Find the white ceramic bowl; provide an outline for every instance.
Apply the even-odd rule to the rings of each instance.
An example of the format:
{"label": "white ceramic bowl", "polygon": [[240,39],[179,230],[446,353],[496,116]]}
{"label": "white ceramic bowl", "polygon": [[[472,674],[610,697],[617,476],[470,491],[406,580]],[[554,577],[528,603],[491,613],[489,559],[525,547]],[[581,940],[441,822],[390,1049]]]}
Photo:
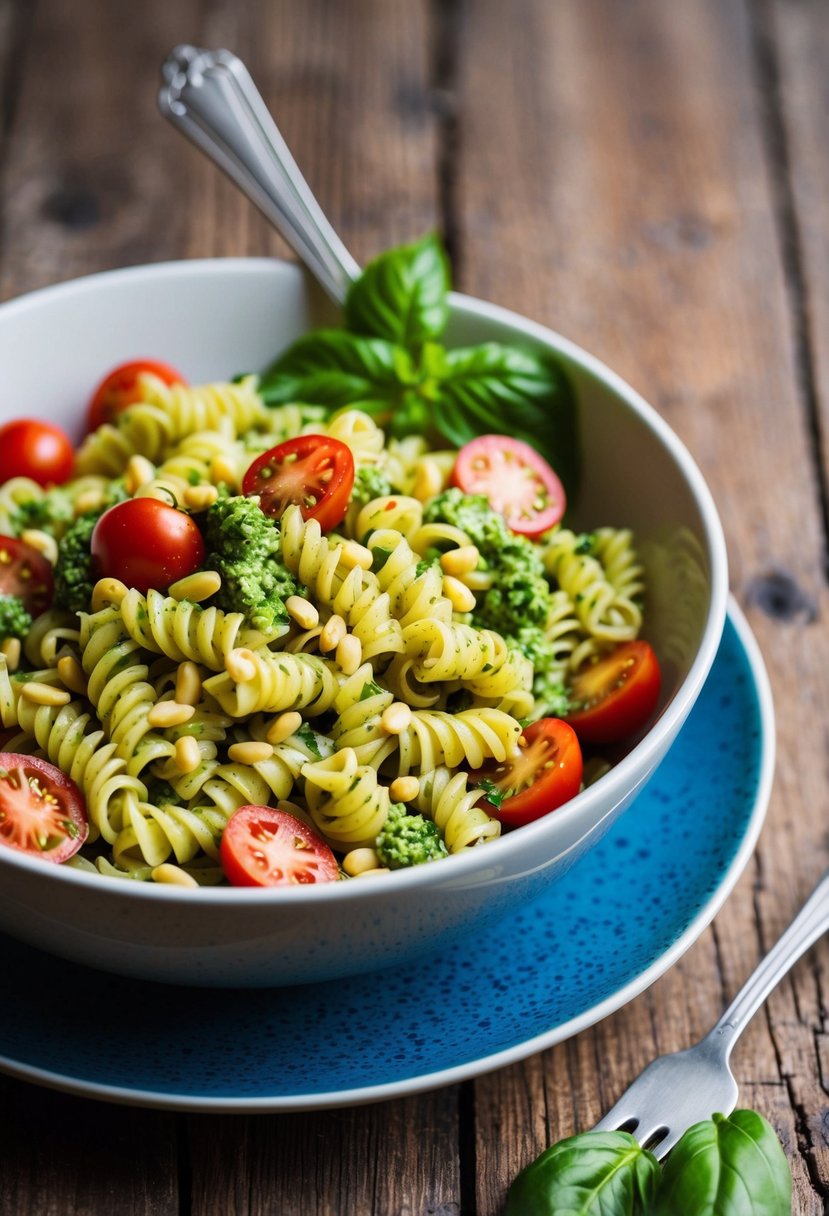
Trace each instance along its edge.
{"label": "white ceramic bowl", "polygon": [[[150,979],[198,985],[267,986],[328,979],[412,959],[421,950],[452,949],[455,939],[475,931],[462,948],[485,948],[485,925],[538,894],[596,842],[634,797],[666,752],[695,701],[713,661],[726,615],[727,568],[723,533],[710,493],[687,451],[667,425],[630,387],[595,359],[560,336],[505,310],[455,294],[449,341],[516,340],[551,349],[566,366],[577,392],[584,461],[575,524],[587,528],[608,524],[633,527],[646,564],[649,598],[646,634],[663,662],[661,716],[614,768],[565,807],[486,846],[382,879],[292,889],[182,888],[105,879],[0,850],[0,928],[34,945],[95,967]],[[91,388],[110,367],[129,358],[158,357],[179,367],[192,383],[224,378],[243,370],[261,369],[288,342],[330,315],[330,308],[298,267],[277,261],[228,259],[164,264],[100,274],[37,292],[0,307],[0,364],[3,370],[3,413],[52,419],[78,433]]]}

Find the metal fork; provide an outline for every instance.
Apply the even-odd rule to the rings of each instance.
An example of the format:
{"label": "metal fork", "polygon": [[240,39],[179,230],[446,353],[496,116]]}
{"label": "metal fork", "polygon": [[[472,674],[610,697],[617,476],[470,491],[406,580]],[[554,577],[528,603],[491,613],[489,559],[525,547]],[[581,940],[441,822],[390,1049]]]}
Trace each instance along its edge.
{"label": "metal fork", "polygon": [[692,1048],[659,1057],[646,1068],[593,1130],[626,1130],[660,1159],[665,1156],[689,1127],[718,1113],[727,1114],[734,1109],[738,1095],[738,1086],[730,1069],[729,1060],[734,1044],[751,1018],[773,989],[801,956],[829,927],[829,869],[792,923],[757,968],[710,1032]]}

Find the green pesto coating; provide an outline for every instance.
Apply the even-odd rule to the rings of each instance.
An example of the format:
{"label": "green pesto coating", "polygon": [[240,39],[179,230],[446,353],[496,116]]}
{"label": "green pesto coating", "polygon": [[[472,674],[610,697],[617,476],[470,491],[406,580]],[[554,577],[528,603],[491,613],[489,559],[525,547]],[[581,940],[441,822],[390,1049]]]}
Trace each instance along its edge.
{"label": "green pesto coating", "polygon": [[17,536],[27,529],[35,529],[45,531],[53,535],[61,535],[74,516],[74,509],[70,495],[59,486],[46,491],[42,498],[25,500],[17,505],[10,516]]}
{"label": "green pesto coating", "polygon": [[538,626],[528,625],[518,630],[510,639],[533,664],[534,674],[532,690],[536,701],[534,717],[565,717],[569,711],[569,698],[560,673],[560,664],[556,662],[555,647]]}
{"label": "green pesto coating", "polygon": [[404,804],[394,802],[390,807],[388,817],[376,840],[375,847],[382,864],[393,870],[421,864],[447,856],[448,851],[436,825],[421,814],[409,814]]}
{"label": "green pesto coating", "polygon": [[210,603],[228,612],[242,612],[252,626],[266,634],[277,632],[288,620],[285,600],[297,591],[296,583],[282,561],[279,530],[275,521],[263,513],[254,499],[241,496],[220,497],[204,514],[204,527],[207,552],[203,569],[216,571],[222,579],[222,586]]}
{"label": "green pesto coating", "polygon": [[70,525],[58,543],[58,558],[54,571],[55,587],[54,604],[73,613],[89,610],[93,586],[97,579],[90,550],[92,532],[102,511],[95,511],[80,516]]}
{"label": "green pesto coating", "polygon": [[370,465],[362,465],[356,469],[354,483],[350,499],[351,503],[357,503],[364,505],[373,499],[386,496],[393,492],[393,487],[386,473],[377,467]]}
{"label": "green pesto coating", "polygon": [[32,625],[32,617],[26,609],[21,598],[17,596],[0,594],[0,640],[13,637],[24,639]]}

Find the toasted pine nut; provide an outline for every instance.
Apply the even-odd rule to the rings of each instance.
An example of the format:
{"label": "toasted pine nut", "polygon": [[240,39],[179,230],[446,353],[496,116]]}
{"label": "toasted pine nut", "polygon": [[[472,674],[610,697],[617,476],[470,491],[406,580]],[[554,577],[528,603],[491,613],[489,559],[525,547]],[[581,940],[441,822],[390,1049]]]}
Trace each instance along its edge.
{"label": "toasted pine nut", "polygon": [[342,863],[343,870],[349,875],[353,877],[379,867],[379,858],[375,850],[369,847],[354,848],[344,856]]}
{"label": "toasted pine nut", "polygon": [[268,728],[265,737],[269,744],[276,745],[293,735],[302,725],[302,715],[297,711],[286,711],[275,718]]}
{"label": "toasted pine nut", "polygon": [[25,529],[21,535],[21,540],[40,553],[53,565],[57,562],[58,548],[56,540],[48,533],[39,529]]}
{"label": "toasted pine nut", "polygon": [[350,539],[342,545],[341,556],[341,562],[349,568],[359,567],[367,571],[371,569],[373,562],[373,554],[368,548]]}
{"label": "toasted pine nut", "polygon": [[107,577],[97,581],[92,590],[91,599],[91,606],[94,613],[107,607],[119,605],[127,593],[127,586],[118,579]]}
{"label": "toasted pine nut", "polygon": [[346,623],[341,616],[334,614],[328,620],[322,630],[319,640],[320,652],[327,652],[335,649],[346,634]]}
{"label": "toasted pine nut", "polygon": [[469,573],[477,568],[480,557],[479,549],[474,545],[464,545],[443,554],[440,559],[440,564],[444,573],[448,575],[459,576]]}
{"label": "toasted pine nut", "polygon": [[184,502],[193,511],[197,512],[205,510],[216,502],[218,498],[218,489],[212,485],[201,485],[189,486],[184,490]]}
{"label": "toasted pine nut", "polygon": [[266,760],[272,757],[274,748],[267,742],[248,741],[232,744],[228,750],[228,755],[231,760],[241,764],[252,765]]}
{"label": "toasted pine nut", "polygon": [[442,490],[444,483],[444,479],[439,467],[434,461],[424,458],[419,462],[412,491],[413,496],[421,501],[431,498]]}
{"label": "toasted pine nut", "polygon": [[170,863],[162,863],[154,868],[150,873],[153,881],[165,884],[174,885],[190,888],[195,888],[199,885],[193,876],[180,867]]}
{"label": "toasted pine nut", "polygon": [[380,720],[380,727],[390,734],[400,734],[409,727],[412,715],[411,708],[404,702],[396,701],[389,705],[383,713]]}
{"label": "toasted pine nut", "polygon": [[222,581],[218,572],[210,570],[196,572],[178,580],[169,586],[168,593],[177,600],[190,600],[196,602],[204,601],[221,589]]}
{"label": "toasted pine nut", "polygon": [[218,455],[213,458],[211,463],[210,472],[211,478],[217,482],[224,482],[234,488],[236,484],[236,471],[230,462],[224,456]]}
{"label": "toasted pine nut", "polygon": [[236,683],[244,683],[249,682],[255,678],[257,673],[257,668],[253,652],[247,648],[236,648],[227,655],[225,664],[227,672]]}
{"label": "toasted pine nut", "polygon": [[200,699],[202,691],[200,670],[194,661],[187,660],[180,663],[176,672],[175,693],[176,702],[187,705],[197,705]]}
{"label": "toasted pine nut", "polygon": [[412,775],[398,777],[392,782],[389,788],[389,794],[393,801],[398,802],[409,802],[416,798],[420,790],[420,784],[418,778]]}
{"label": "toasted pine nut", "polygon": [[195,711],[192,705],[181,704],[175,701],[161,701],[152,706],[147,715],[147,721],[150,726],[163,729],[180,725],[190,720],[193,716]]}
{"label": "toasted pine nut", "polygon": [[314,628],[319,622],[319,613],[315,605],[299,596],[290,596],[285,602],[285,606],[292,619],[303,629],[308,630]]}
{"label": "toasted pine nut", "polygon": [[15,637],[6,637],[0,645],[0,652],[5,656],[6,662],[7,670],[12,673],[16,671],[20,662],[22,648],[20,639]]}
{"label": "toasted pine nut", "polygon": [[518,739],[518,745],[520,749],[525,749],[530,745],[525,735],[521,734]]}
{"label": "toasted pine nut", "polygon": [[336,660],[345,675],[350,676],[356,672],[362,661],[362,647],[359,639],[352,635],[346,634],[339,642],[336,649]]}
{"label": "toasted pine nut", "polygon": [[201,763],[201,754],[197,740],[191,735],[183,736],[176,740],[174,762],[177,769],[183,773],[190,773],[195,771]]}
{"label": "toasted pine nut", "polygon": [[476,600],[473,592],[458,579],[447,574],[443,580],[443,593],[450,601],[456,612],[463,613],[470,612],[475,606]]}
{"label": "toasted pine nut", "polygon": [[124,475],[125,487],[128,494],[132,496],[136,494],[137,490],[153,480],[156,472],[155,467],[147,458],[141,455],[135,454],[128,459]]}
{"label": "toasted pine nut", "polygon": [[74,512],[76,517],[98,509],[104,503],[104,496],[101,490],[89,488],[78,495],[74,503]]}
{"label": "toasted pine nut", "polygon": [[50,706],[56,706],[68,704],[71,699],[70,693],[64,689],[37,681],[32,681],[23,685],[21,695],[27,700],[35,704]]}
{"label": "toasted pine nut", "polygon": [[64,686],[71,691],[83,696],[87,694],[87,681],[84,671],[76,657],[72,655],[63,655],[57,662],[57,671]]}

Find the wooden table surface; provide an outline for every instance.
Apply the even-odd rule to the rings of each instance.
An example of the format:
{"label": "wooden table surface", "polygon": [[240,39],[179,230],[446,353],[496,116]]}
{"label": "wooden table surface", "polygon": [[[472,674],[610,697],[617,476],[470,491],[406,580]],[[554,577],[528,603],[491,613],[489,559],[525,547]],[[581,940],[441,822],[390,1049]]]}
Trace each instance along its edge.
{"label": "wooden table surface", "polygon": [[[704,1032],[805,899],[827,862],[828,636],[827,629],[827,427],[829,416],[829,6],[822,0],[186,0],[0,0],[0,296],[4,298],[92,271],[171,258],[286,253],[285,247],[235,189],[156,114],[158,64],[178,41],[232,48],[246,60],[332,223],[359,260],[437,226],[449,244],[457,286],[549,324],[602,358],[644,393],[688,445],[713,490],[727,533],[733,594],[746,611],[768,665],[776,705],[778,757],[772,800],[757,851],[714,923],[671,970],[629,1005],[578,1037],[523,1062],[451,1088],[377,1105],[315,1114],[240,1116],[188,1115],[111,1106],[0,1077],[0,1215],[61,1213],[170,1216],[278,1213],[495,1215],[513,1174],[552,1141],[590,1125],[653,1055],[687,1045]],[[829,1212],[825,941],[808,955],[755,1019],[734,1055],[743,1100],[773,1121],[792,1163],[797,1214]],[[14,1017],[13,978],[6,977],[5,1017]]]}

